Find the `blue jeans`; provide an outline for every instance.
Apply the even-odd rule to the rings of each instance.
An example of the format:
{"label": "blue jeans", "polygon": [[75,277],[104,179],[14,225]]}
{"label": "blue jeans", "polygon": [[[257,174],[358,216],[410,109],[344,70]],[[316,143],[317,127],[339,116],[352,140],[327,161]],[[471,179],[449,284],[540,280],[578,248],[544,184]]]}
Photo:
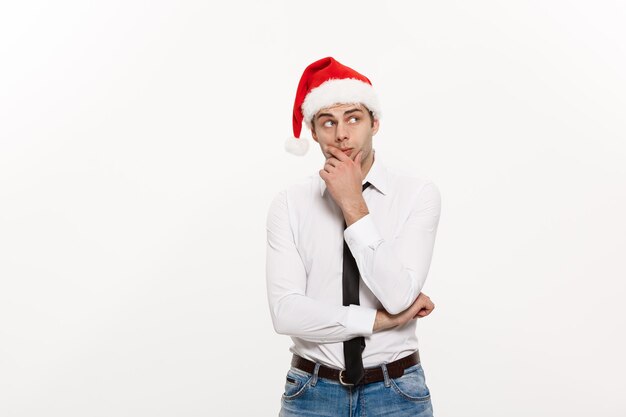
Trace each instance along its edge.
{"label": "blue jeans", "polygon": [[403,376],[394,379],[389,378],[385,364],[381,365],[386,380],[355,387],[345,387],[337,381],[317,377],[319,363],[312,374],[293,367],[290,368],[287,374],[284,393],[281,400],[281,408],[279,417],[316,417],[320,416],[337,417],[366,417],[387,416],[400,417],[407,416],[432,417],[433,413],[429,390],[425,382],[425,375],[420,363],[405,369]]}

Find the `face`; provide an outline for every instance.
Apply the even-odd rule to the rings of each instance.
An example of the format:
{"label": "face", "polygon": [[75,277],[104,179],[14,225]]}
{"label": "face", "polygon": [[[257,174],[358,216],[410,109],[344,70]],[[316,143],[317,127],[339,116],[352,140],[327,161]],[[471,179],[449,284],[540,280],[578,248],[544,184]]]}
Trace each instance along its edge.
{"label": "face", "polygon": [[372,120],[367,108],[359,104],[342,104],[320,110],[314,117],[312,123],[312,137],[318,143],[326,159],[332,156],[328,151],[328,146],[334,146],[344,151],[353,161],[360,150],[364,151],[361,158],[363,165],[372,163],[372,139],[378,130],[380,122],[376,119]]}

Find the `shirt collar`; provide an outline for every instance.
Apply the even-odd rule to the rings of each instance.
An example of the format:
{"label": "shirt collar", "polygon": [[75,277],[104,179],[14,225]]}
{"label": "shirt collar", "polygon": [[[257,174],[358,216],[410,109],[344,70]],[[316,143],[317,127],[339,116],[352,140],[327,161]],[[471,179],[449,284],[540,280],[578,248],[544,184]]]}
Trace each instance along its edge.
{"label": "shirt collar", "polygon": [[[368,182],[380,192],[384,195],[386,195],[388,191],[388,182],[386,166],[380,161],[380,157],[377,155],[375,150],[373,149],[374,156],[374,160],[366,177],[362,182],[363,183]],[[323,198],[326,188],[326,183],[320,176],[319,180],[320,188],[320,194]]]}

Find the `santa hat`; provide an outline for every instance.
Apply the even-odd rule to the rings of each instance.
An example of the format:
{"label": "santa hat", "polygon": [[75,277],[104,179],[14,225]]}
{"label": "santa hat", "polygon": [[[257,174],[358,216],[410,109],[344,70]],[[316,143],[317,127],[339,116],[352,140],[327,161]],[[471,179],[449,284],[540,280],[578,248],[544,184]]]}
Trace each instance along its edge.
{"label": "santa hat", "polygon": [[377,97],[369,79],[356,71],[340,63],[331,57],[327,57],[310,64],[304,71],[300,80],[296,94],[293,110],[293,138],[288,138],[285,144],[285,149],[289,152],[296,155],[304,155],[308,150],[308,140],[300,137],[303,122],[310,128],[314,116],[319,110],[336,104],[349,103],[361,103],[371,111],[376,119],[380,119],[380,107]]}

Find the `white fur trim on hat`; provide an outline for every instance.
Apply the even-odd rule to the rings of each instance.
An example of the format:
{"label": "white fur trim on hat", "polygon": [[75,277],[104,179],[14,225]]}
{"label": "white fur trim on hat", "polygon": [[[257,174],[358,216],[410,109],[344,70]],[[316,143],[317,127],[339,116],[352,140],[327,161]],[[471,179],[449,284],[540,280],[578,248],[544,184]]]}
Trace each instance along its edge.
{"label": "white fur trim on hat", "polygon": [[299,156],[305,155],[308,151],[309,146],[309,142],[306,138],[302,137],[299,138],[291,137],[286,139],[285,144],[285,150],[290,153]]}
{"label": "white fur trim on hat", "polygon": [[312,119],[317,112],[322,109],[336,104],[347,103],[360,103],[366,106],[369,110],[373,112],[375,118],[379,119],[381,114],[379,102],[372,85],[357,79],[347,78],[345,79],[331,79],[312,89],[306,97],[302,105],[302,110],[305,124],[310,128]]}

